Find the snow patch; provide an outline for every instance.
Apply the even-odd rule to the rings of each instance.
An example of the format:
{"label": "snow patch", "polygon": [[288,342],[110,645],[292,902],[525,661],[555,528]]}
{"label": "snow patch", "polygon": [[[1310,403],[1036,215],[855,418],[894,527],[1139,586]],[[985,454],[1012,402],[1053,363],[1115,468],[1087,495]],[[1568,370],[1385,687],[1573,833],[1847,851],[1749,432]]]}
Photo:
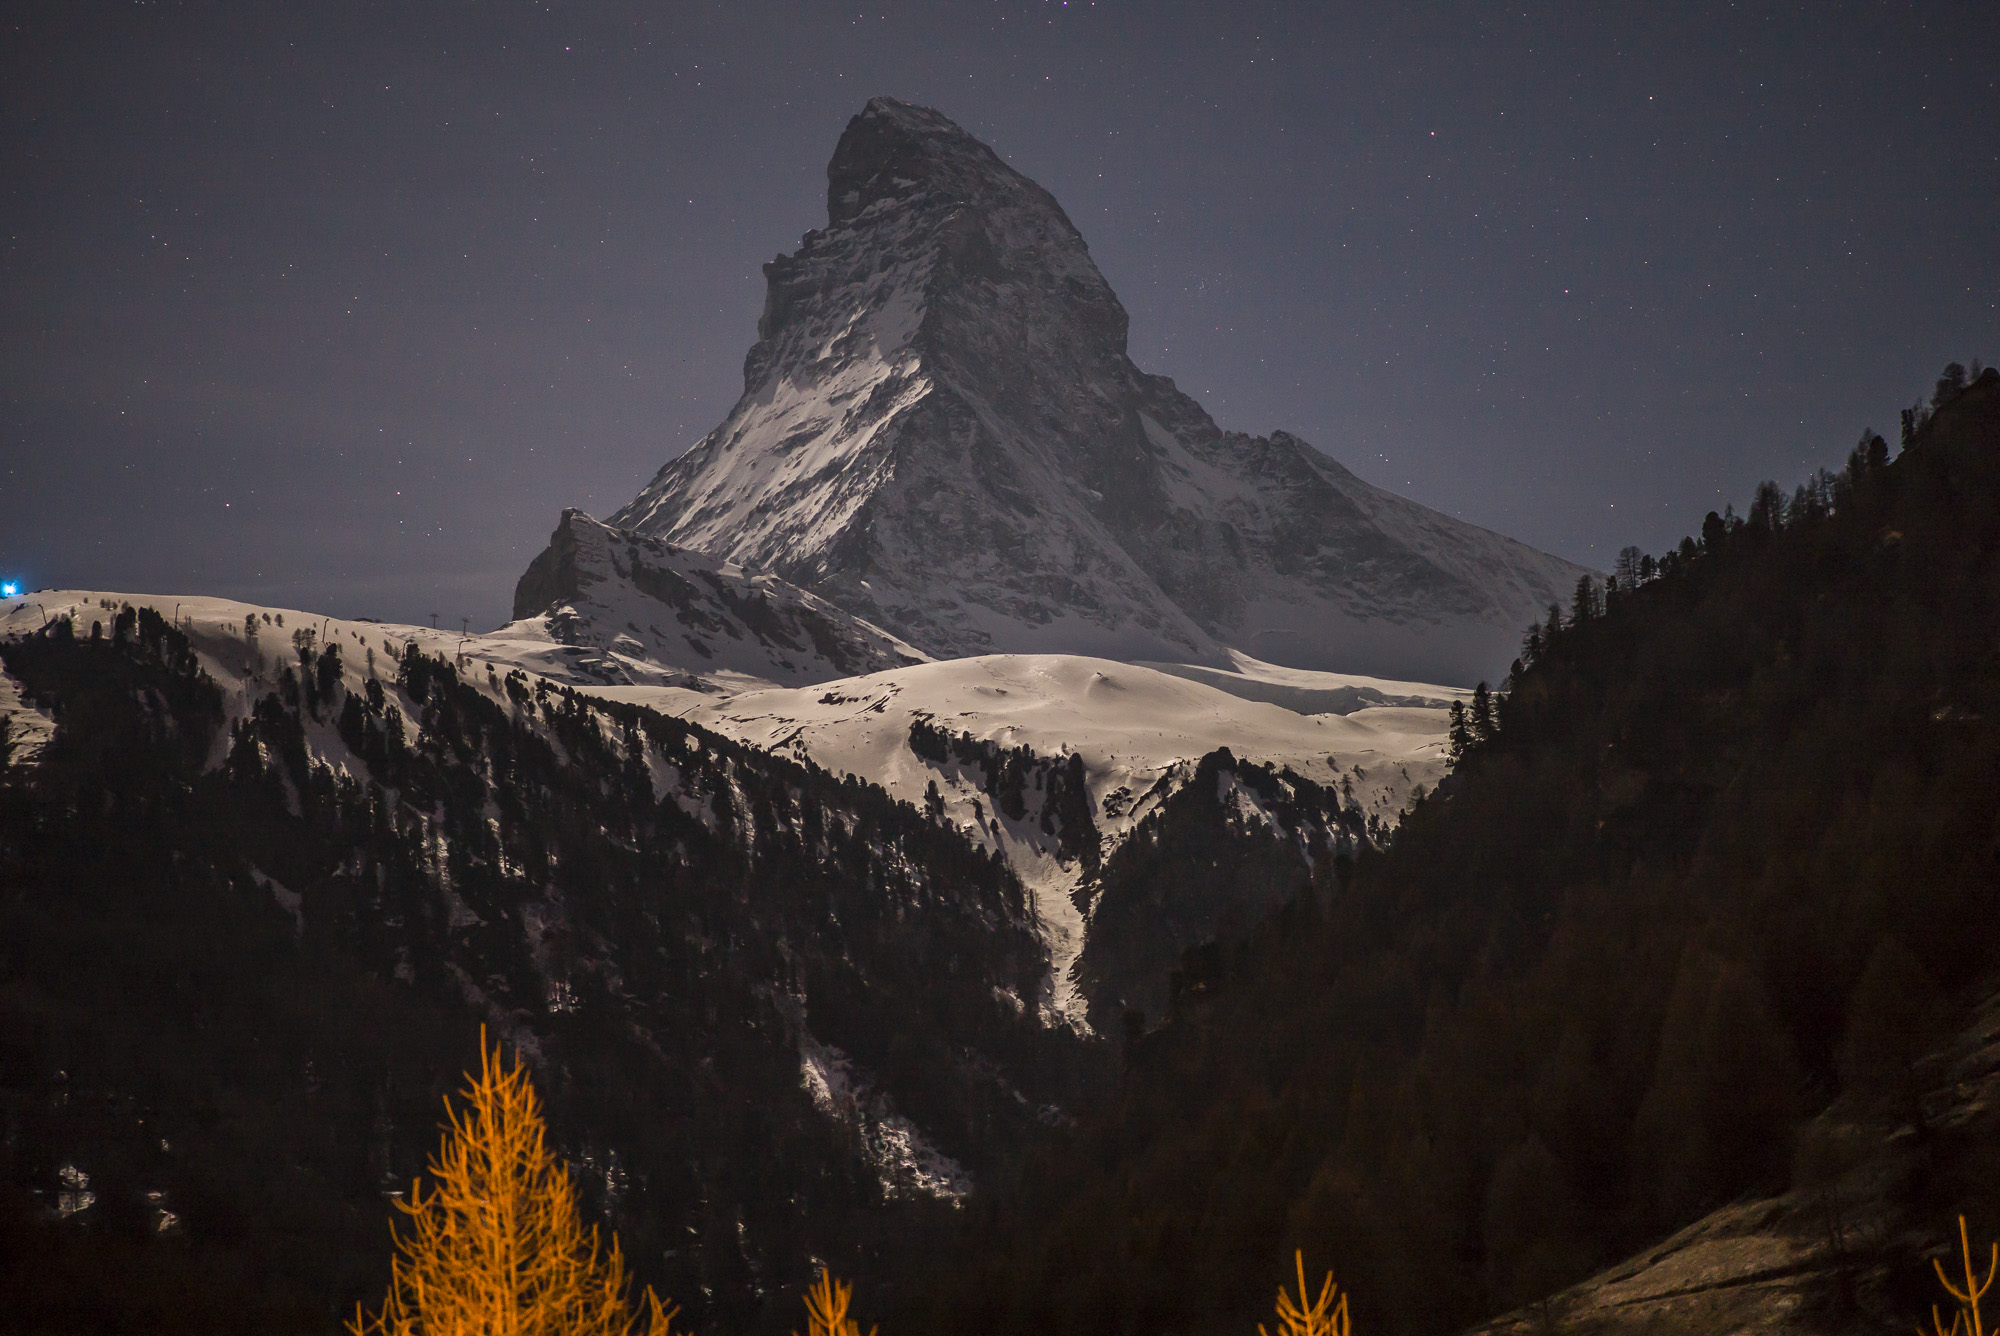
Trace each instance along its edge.
{"label": "snow patch", "polygon": [[801,1079],[815,1105],[822,1113],[859,1134],[867,1160],[874,1166],[885,1195],[891,1199],[919,1195],[958,1201],[970,1193],[973,1185],[969,1171],[931,1145],[915,1125],[895,1112],[886,1095],[875,1090],[844,1053],[801,1032],[800,1046]]}
{"label": "snow patch", "polygon": [[[25,768],[34,767],[56,730],[56,722],[51,714],[27,702],[23,684],[0,668],[0,720],[6,720],[12,751],[5,764]],[[10,629],[15,616],[28,612],[28,608],[19,605],[9,609],[7,623]]]}

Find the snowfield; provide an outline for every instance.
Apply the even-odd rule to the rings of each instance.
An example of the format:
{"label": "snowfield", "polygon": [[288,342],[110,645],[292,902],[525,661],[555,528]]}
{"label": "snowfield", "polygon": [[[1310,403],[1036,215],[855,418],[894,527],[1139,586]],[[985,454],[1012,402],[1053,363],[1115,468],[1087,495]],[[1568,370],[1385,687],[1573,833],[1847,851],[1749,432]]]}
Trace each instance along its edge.
{"label": "snowfield", "polygon": [[[935,782],[949,818],[973,841],[1002,853],[1033,892],[1054,967],[1049,1007],[1065,1021],[1081,1024],[1082,1005],[1070,973],[1088,927],[1071,897],[1085,874],[1077,860],[1059,861],[1053,840],[1033,820],[1011,821],[981,792],[978,774],[920,758],[910,747],[911,724],[918,719],[1010,749],[1025,744],[1042,756],[1082,755],[1095,820],[1109,851],[1206,755],[1223,746],[1244,760],[1273,762],[1330,787],[1349,777],[1362,808],[1392,821],[1418,783],[1433,787],[1445,771],[1446,709],[1468,694],[1453,688],[1279,669],[1266,678],[1239,671],[1236,693],[1211,683],[1214,670],[1178,665],[1146,666],[1071,655],[990,655],[906,667],[806,688],[762,688],[717,697],[673,688],[602,687],[600,694],[651,706],[767,750],[790,751],[836,773],[855,773],[918,805]],[[1305,713],[1247,695],[1260,692],[1351,704],[1345,712]],[[1389,696],[1391,704],[1365,704],[1374,695]],[[1238,660],[1254,672],[1269,666]]]}

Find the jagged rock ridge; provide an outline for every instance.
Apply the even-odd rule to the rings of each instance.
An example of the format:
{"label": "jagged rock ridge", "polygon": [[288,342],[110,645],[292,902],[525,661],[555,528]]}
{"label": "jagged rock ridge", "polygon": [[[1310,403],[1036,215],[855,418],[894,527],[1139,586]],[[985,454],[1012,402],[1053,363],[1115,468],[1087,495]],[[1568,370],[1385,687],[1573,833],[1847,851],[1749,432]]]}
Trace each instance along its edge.
{"label": "jagged rock ridge", "polygon": [[665,674],[673,684],[709,689],[759,682],[798,686],[926,662],[928,658],[905,642],[772,575],[753,573],[652,537],[602,524],[579,510],[565,510],[550,543],[516,585],[514,626],[495,633],[505,638],[532,620],[568,656],[564,665],[608,682],[647,681],[658,676],[656,665],[683,665],[687,671]]}
{"label": "jagged rock ridge", "polygon": [[941,657],[997,651],[1091,653],[1120,658],[1225,663],[1228,646],[1279,664],[1451,681],[1499,675],[1524,624],[1570,588],[1583,569],[1370,486],[1296,436],[1225,433],[1167,378],[1142,373],[1126,355],[1127,316],[1056,200],[938,112],[878,97],[848,124],[829,166],[828,225],[765,267],[770,286],[740,401],[717,429],[663,469],[611,522],[779,575]]}

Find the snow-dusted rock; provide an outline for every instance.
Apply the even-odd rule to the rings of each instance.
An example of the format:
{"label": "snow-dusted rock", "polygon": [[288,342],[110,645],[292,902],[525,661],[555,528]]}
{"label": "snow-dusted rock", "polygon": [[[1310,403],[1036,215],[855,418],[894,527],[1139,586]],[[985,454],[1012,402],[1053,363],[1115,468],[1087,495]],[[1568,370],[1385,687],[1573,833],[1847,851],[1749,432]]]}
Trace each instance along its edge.
{"label": "snow-dusted rock", "polygon": [[761,574],[628,530],[614,528],[573,509],[565,511],[549,545],[517,584],[513,624],[493,634],[507,640],[540,632],[570,656],[569,669],[595,669],[600,681],[660,681],[650,669],[665,667],[670,681],[738,689],[753,684],[800,686],[925,662],[928,657],[890,634],[773,575]]}
{"label": "snow-dusted rock", "polygon": [[1454,682],[1499,678],[1525,625],[1572,588],[1582,568],[1371,486],[1299,438],[1226,433],[1168,379],[1142,373],[1126,355],[1127,316],[1056,200],[938,112],[879,97],[848,124],[829,166],[829,224],[765,266],[770,290],[739,402],[720,426],[658,474],[612,522],[783,577],[943,658],[991,652],[1058,652],[1228,667],[1230,648],[1285,666]]}

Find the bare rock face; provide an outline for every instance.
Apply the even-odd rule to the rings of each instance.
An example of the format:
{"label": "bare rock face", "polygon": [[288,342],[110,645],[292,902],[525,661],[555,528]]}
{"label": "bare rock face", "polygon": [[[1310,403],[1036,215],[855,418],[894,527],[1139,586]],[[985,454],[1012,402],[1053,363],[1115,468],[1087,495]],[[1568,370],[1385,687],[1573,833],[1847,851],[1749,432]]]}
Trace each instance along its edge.
{"label": "bare rock face", "polygon": [[1169,380],[1140,372],[1126,354],[1127,316],[1056,200],[938,112],[879,97],[848,124],[829,166],[828,225],[765,266],[770,288],[739,402],[719,428],[662,470],[611,523],[781,576],[941,657],[997,652],[1077,652],[1127,659],[1226,663],[1229,647],[1279,664],[1450,682],[1499,677],[1525,625],[1573,587],[1581,568],[1370,486],[1297,437],[1227,434]]}
{"label": "bare rock face", "polygon": [[776,577],[748,571],[654,537],[612,527],[574,509],[566,510],[547,547],[516,585],[515,622],[539,621],[551,641],[582,657],[565,665],[606,681],[650,680],[654,664],[681,670],[674,679],[696,687],[764,682],[795,687],[925,662],[925,656],[897,638]]}

